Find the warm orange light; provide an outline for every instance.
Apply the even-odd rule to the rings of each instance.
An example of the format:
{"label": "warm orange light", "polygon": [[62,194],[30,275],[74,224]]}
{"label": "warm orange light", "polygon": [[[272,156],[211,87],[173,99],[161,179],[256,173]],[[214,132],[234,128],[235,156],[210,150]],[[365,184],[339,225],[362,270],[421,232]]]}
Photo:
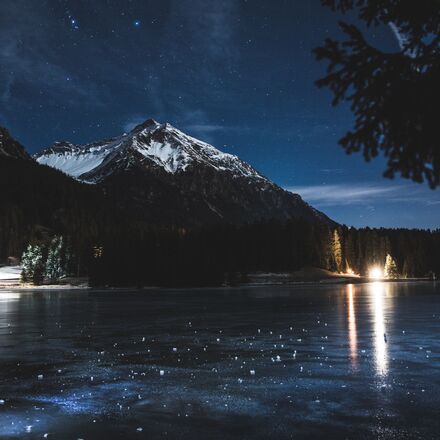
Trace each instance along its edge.
{"label": "warm orange light", "polygon": [[369,269],[369,278],[376,279],[382,279],[384,276],[383,270],[379,267],[378,266],[374,266]]}

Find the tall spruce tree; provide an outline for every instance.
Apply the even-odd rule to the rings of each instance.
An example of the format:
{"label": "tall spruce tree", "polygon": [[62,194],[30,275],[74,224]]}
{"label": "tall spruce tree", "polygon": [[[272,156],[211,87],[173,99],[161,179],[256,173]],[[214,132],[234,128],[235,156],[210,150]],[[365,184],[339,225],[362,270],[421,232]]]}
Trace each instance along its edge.
{"label": "tall spruce tree", "polygon": [[26,282],[30,281],[31,277],[32,264],[32,260],[31,256],[33,251],[33,245],[29,244],[23,253],[21,259],[21,264],[22,268],[21,275],[21,280],[22,282]]}
{"label": "tall spruce tree", "polygon": [[48,280],[52,282],[56,281],[64,275],[65,275],[64,254],[64,244],[62,236],[57,236],[52,239],[49,247],[46,265],[45,275]]}
{"label": "tall spruce tree", "polygon": [[342,252],[341,241],[340,236],[337,229],[336,228],[333,232],[332,243],[332,251],[334,262],[334,268],[337,272],[341,272],[342,270],[342,265],[343,261],[342,256]]}
{"label": "tall spruce tree", "polygon": [[387,278],[394,279],[399,277],[397,266],[394,260],[390,254],[387,254],[386,257],[385,267],[384,269],[385,277]]}
{"label": "tall spruce tree", "polygon": [[23,254],[21,261],[22,261],[22,269],[21,278],[23,282],[28,282],[30,281],[37,285],[41,284],[44,278],[45,264],[42,246],[37,244],[35,245],[29,245],[26,250]]}

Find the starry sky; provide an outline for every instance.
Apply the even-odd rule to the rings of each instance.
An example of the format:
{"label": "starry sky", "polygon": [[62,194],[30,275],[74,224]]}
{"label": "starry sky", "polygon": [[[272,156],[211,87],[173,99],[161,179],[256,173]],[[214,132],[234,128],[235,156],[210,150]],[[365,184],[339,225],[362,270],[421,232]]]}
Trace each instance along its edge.
{"label": "starry sky", "polygon": [[[316,88],[313,82],[325,74],[325,63],[316,61],[311,51],[327,37],[342,38],[337,22],[343,17],[321,6],[319,0],[87,0],[0,0],[0,121],[32,154],[57,140],[83,143],[121,134],[149,117],[170,124],[225,151],[236,154],[284,188],[299,192],[303,198],[339,222],[354,226],[438,228],[440,224],[440,192],[406,180],[383,178],[384,161],[380,158],[368,164],[358,155],[347,156],[337,142],[351,126],[353,119],[347,105],[332,108],[330,91]],[[398,51],[400,46],[389,27],[367,29],[350,14],[345,20],[358,24],[371,44],[388,51]]]}

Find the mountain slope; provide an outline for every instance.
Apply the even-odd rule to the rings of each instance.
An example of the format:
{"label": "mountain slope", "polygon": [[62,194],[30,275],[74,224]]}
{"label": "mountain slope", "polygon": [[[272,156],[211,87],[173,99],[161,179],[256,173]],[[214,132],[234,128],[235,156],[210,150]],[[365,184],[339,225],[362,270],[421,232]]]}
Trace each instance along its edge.
{"label": "mountain slope", "polygon": [[40,165],[27,154],[21,144],[11,137],[6,129],[0,128],[0,184],[1,192],[0,215],[0,263],[9,255],[19,257],[27,244],[34,240],[38,241],[54,234],[65,234],[73,238],[72,244],[93,242],[96,235],[95,231],[103,229],[108,222],[113,221],[117,223],[121,217],[107,201],[100,188],[79,182],[57,170],[46,166]]}
{"label": "mountain slope", "polygon": [[57,142],[34,157],[38,162],[58,169],[82,181],[105,187],[107,193],[123,207],[135,208],[140,218],[156,223],[182,225],[197,225],[220,222],[244,223],[273,218],[277,219],[302,218],[314,222],[332,223],[330,219],[304,202],[300,196],[284,190],[260,174],[248,164],[233,155],[221,152],[212,146],[185,134],[168,123],[162,124],[150,119],[135,127],[129,134],[84,145],[76,145],[66,142]]}
{"label": "mountain slope", "polygon": [[30,156],[25,150],[21,144],[12,137],[9,133],[7,129],[0,127],[0,156],[19,159],[31,160]]}

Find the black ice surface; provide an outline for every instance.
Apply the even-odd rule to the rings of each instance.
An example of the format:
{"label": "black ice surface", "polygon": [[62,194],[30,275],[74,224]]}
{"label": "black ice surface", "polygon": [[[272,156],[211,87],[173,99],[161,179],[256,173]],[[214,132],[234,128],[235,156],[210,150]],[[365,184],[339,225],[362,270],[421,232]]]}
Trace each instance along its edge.
{"label": "black ice surface", "polygon": [[245,439],[326,438],[377,439],[437,438],[440,431],[440,286],[433,283],[377,283],[360,285],[283,286],[234,289],[155,290],[143,291],[0,291],[0,439],[148,439],[161,438],[184,439]]}

